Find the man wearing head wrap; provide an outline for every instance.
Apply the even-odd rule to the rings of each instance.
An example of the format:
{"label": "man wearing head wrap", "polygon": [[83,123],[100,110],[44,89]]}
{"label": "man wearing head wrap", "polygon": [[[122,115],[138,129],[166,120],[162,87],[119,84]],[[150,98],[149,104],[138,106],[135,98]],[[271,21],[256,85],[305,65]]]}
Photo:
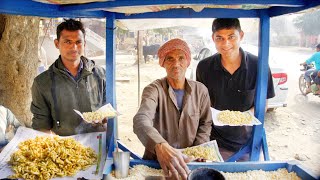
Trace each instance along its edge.
{"label": "man wearing head wrap", "polygon": [[198,82],[186,79],[185,74],[186,70],[190,63],[191,59],[190,49],[186,43],[180,39],[172,39],[164,44],[158,51],[159,64],[166,69],[167,76],[161,79],[156,80],[144,88],[141,104],[139,109],[133,120],[133,130],[145,147],[144,159],[158,159],[161,166],[164,171],[165,175],[178,179],[178,174],[185,180],[189,171],[186,163],[190,160],[182,155],[179,149],[201,144],[209,141],[209,137],[211,130],[212,121],[209,96],[207,88],[202,84]]}

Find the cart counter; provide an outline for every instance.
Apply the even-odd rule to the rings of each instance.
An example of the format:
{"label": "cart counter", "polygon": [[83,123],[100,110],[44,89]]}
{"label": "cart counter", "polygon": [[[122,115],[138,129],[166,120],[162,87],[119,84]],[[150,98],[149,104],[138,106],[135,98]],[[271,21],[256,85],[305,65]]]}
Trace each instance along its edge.
{"label": "cart counter", "polygon": [[[262,162],[235,162],[213,163],[204,163],[192,162],[187,164],[190,170],[203,167],[216,169],[218,171],[234,173],[250,171],[254,170],[273,171],[284,168],[289,172],[295,172],[301,179],[306,180],[317,180],[319,177],[305,169],[295,161],[284,162],[282,161],[266,161]],[[130,160],[130,166],[132,167],[136,165],[144,165],[156,169],[160,169],[160,165],[155,161],[139,160]],[[104,170],[105,175],[110,174],[113,168],[112,159],[107,161]]]}

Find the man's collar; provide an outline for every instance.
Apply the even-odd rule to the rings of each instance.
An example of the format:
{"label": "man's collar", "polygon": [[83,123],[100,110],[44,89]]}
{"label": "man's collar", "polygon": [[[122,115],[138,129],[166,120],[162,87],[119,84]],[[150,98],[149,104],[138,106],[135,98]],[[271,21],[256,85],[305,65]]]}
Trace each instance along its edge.
{"label": "man's collar", "polygon": [[[184,87],[185,92],[188,92],[186,93],[191,94],[192,90],[191,86],[190,85],[189,81],[186,77],[185,79],[185,89]],[[170,90],[170,88],[173,92],[173,89],[169,82],[168,81],[167,77],[163,78],[163,79],[166,84],[167,84],[168,90]]]}
{"label": "man's collar", "polygon": [[[239,69],[248,69],[247,57],[247,53],[240,47],[239,51],[241,56],[241,63]],[[223,67],[221,61],[221,55],[220,53],[216,55],[219,57],[216,60],[217,60],[217,63],[214,63],[214,70],[219,70],[223,69]],[[212,59],[214,60],[216,59],[214,59]]]}
{"label": "man's collar", "polygon": [[[62,60],[61,56],[59,56],[58,63],[58,69],[59,69],[69,72],[69,71],[64,65],[62,61]],[[77,72],[79,73],[84,67],[84,64],[82,59],[80,59],[80,64]]]}

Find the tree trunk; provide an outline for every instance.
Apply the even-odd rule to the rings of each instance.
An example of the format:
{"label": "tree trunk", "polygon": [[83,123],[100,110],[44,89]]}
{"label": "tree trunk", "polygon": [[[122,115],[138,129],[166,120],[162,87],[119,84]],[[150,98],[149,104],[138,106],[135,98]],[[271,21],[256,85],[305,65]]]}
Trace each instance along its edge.
{"label": "tree trunk", "polygon": [[20,122],[24,123],[30,127],[32,115],[30,111],[31,97],[31,88],[34,78],[37,74],[37,68],[39,63],[38,54],[39,17],[31,17],[7,15],[0,15],[0,104],[10,109],[15,115]]}

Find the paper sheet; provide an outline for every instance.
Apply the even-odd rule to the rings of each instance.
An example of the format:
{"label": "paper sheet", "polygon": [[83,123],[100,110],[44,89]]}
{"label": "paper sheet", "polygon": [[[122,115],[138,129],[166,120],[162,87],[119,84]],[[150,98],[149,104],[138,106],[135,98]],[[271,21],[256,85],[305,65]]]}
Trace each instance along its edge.
{"label": "paper sheet", "polygon": [[[106,116],[105,118],[113,118],[119,115],[122,115],[119,112],[114,109],[110,103],[107,104],[101,107],[96,111],[99,112],[112,112],[115,114],[112,116]],[[85,122],[90,123],[94,123],[91,121],[86,120],[81,112],[75,109],[73,109],[75,113],[77,113]],[[101,123],[102,122],[104,118],[103,119],[98,119],[93,122],[97,123]]]}
{"label": "paper sheet", "polygon": [[[93,132],[95,133],[80,134],[71,136],[67,136],[73,138],[81,143],[82,145],[92,147],[99,157],[99,140],[101,143],[101,158],[99,168],[99,172],[97,175],[95,174],[97,166],[97,164],[93,165],[85,171],[79,171],[76,175],[72,177],[53,178],[57,180],[64,179],[68,179],[72,180],[83,177],[87,179],[102,179],[103,175],[103,170],[104,164],[106,157],[106,132]],[[16,151],[19,143],[28,139],[32,139],[38,136],[50,136],[49,134],[37,131],[29,128],[23,127],[19,127],[14,137],[6,147],[3,150],[0,154],[0,179],[6,178],[13,173],[10,167],[7,163],[10,159],[10,155]],[[101,134],[101,140],[98,138]]]}
{"label": "paper sheet", "polygon": [[218,114],[222,111],[216,110],[218,109],[211,108],[213,122],[215,126],[247,126],[260,125],[261,123],[250,111],[246,111],[246,113],[248,113],[252,116],[252,120],[250,124],[236,125],[224,124],[219,121],[218,120]]}

